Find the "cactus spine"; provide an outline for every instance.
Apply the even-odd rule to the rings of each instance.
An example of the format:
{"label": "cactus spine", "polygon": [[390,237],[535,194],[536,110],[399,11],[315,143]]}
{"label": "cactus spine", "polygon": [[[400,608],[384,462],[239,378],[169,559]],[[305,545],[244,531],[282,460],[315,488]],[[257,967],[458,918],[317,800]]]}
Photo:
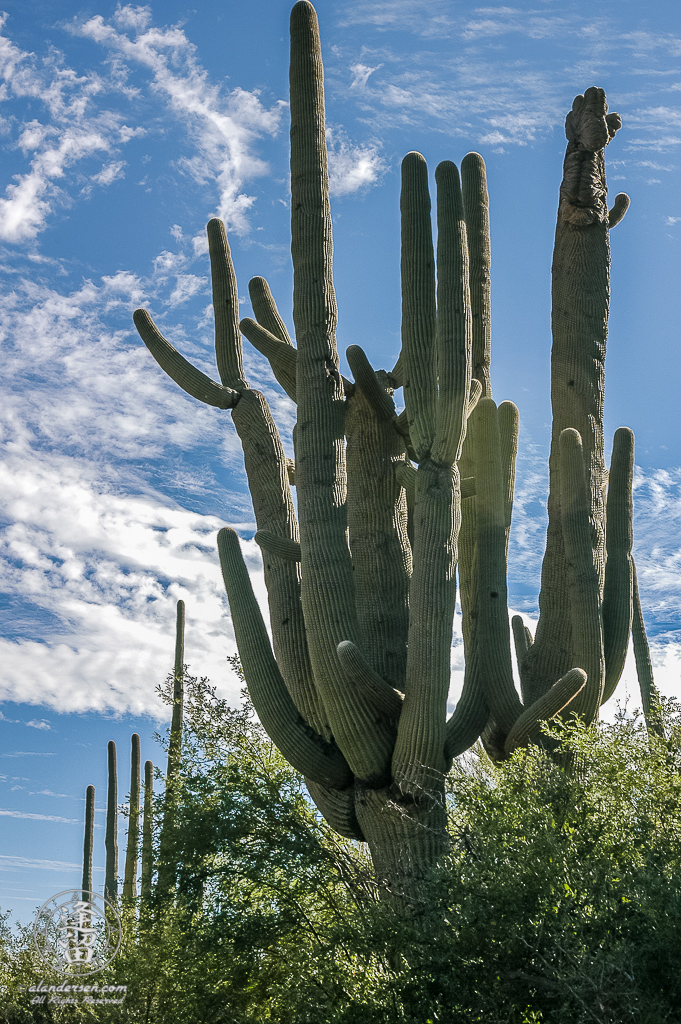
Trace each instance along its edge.
{"label": "cactus spine", "polygon": [[[263,558],[273,640],[271,646],[233,530],[220,531],[218,548],[244,675],[261,722],[284,755],[306,775],[309,792],[326,818],[341,834],[367,840],[378,873],[400,888],[429,871],[446,848],[444,777],[452,761],[481,735],[491,755],[502,759],[537,736],[542,719],[574,711],[590,722],[619,679],[632,623],[631,484],[633,437],[626,429],[616,434],[607,500],[604,504],[603,376],[609,295],[609,230],[622,218],[629,201],[620,195],[607,213],[603,150],[621,124],[598,88],[576,98],[566,123],[568,145],[561,189],[553,269],[552,445],[548,535],[536,642],[518,616],[512,628],[522,682],[522,700],[513,683],[506,580],[518,430],[517,407],[492,401],[490,379],[489,209],[484,162],[476,153],[464,157],[460,174],[448,160],[437,167],[437,251],[433,250],[427,166],[419,153],[409,153],[402,164],[402,353],[392,372],[374,371],[359,345],[347,350],[354,383],[341,376],[335,338],[337,314],[333,277],[321,51],[314,8],[301,0],[291,14],[291,223],[296,345],[294,349],[265,280],[255,277],[249,287],[255,318],[239,321],[236,280],[223,224],[208,223],[219,384],[195,369],[163,338],[144,309],[133,316],[143,340],[163,369],[193,397],[231,411],[242,445]],[[275,376],[298,407],[293,472],[264,397],[248,387],[243,368],[241,331],[268,358]],[[464,691],[451,719],[445,720],[458,566],[466,663]],[[396,416],[393,391],[403,387],[406,413]],[[296,484],[298,517],[290,495]]]}
{"label": "cactus spine", "polygon": [[92,873],[93,865],[94,823],[95,797],[95,787],[91,785],[87,787],[86,794],[85,820],[83,854],[82,889],[82,897],[84,901],[88,898],[87,894],[93,891]]}
{"label": "cactus spine", "polygon": [[105,847],[106,854],[105,869],[105,897],[110,900],[116,900],[118,889],[118,852],[117,829],[117,781],[116,748],[114,741],[108,741],[108,778],[106,824]]}
{"label": "cactus spine", "polygon": [[181,758],[184,694],[184,640],[185,610],[184,601],[177,601],[175,656],[173,678],[173,703],[166,778],[165,809],[160,839],[158,879],[158,890],[161,895],[167,895],[174,889],[177,869],[173,851],[176,816],[175,802],[177,797],[176,789],[181,765]]}
{"label": "cactus spine", "polygon": [[150,900],[152,889],[153,854],[153,763],[148,759],[145,763],[144,794],[144,807],[142,845],[141,890],[142,899],[146,901]]}
{"label": "cactus spine", "polygon": [[139,839],[139,809],[140,787],[140,737],[135,732],[131,739],[131,773],[128,834],[123,889],[123,900],[133,901],[137,894],[137,874]]}

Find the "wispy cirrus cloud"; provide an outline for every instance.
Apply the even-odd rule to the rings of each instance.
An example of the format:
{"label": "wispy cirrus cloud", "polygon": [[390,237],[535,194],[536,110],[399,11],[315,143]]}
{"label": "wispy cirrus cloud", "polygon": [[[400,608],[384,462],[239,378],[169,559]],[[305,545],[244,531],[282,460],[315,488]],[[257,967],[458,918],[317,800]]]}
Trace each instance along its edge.
{"label": "wispy cirrus cloud", "polygon": [[110,21],[99,15],[76,23],[72,30],[104,47],[116,57],[118,73],[122,73],[124,64],[142,66],[151,75],[151,89],[164,99],[171,111],[182,120],[192,139],[194,154],[180,157],[180,166],[199,183],[216,182],[219,194],[216,213],[225,221],[229,229],[241,233],[249,231],[248,212],[256,198],[243,190],[246,182],[267,172],[267,164],[257,155],[256,144],[259,136],[278,133],[285,101],[278,101],[268,108],[263,105],[257,92],[249,92],[238,87],[226,93],[211,82],[208,74],[198,61],[195,48],[180,27],[159,28],[153,25],[150,9],[127,5],[119,7]]}

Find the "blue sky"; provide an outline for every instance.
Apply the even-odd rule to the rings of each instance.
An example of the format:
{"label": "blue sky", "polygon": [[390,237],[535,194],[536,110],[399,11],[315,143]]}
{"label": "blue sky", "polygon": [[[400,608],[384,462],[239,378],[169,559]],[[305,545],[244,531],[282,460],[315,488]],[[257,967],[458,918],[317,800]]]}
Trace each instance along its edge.
{"label": "blue sky", "polygon": [[[79,880],[85,787],[96,784],[99,826],[103,824],[107,739],[116,738],[123,767],[133,730],[142,734],[142,759],[163,760],[151,734],[167,718],[154,690],[172,665],[175,601],[187,602],[187,663],[237,701],[239,685],[224,662],[235,649],[215,551],[215,532],[226,523],[240,530],[260,595],[262,587],[239,446],[227,413],[197,404],[166,379],[136,337],[130,315],[138,304],[148,307],[169,339],[208,374],[213,372],[211,311],[205,224],[215,214],[226,219],[246,315],[248,278],[265,275],[289,324],[291,304],[288,189],[288,2],[121,5],[102,0],[77,5],[55,0],[9,0],[0,36],[0,244],[2,364],[0,422],[0,666],[0,818],[0,906],[27,920],[37,905]],[[677,422],[681,299],[681,20],[673,5],[630,0],[592,3],[543,0],[485,7],[451,0],[322,0],[318,3],[326,69],[340,347],[361,343],[375,366],[391,367],[399,350],[399,163],[406,151],[420,149],[431,167],[476,148],[486,159],[490,183],[493,257],[493,387],[496,400],[513,399],[520,408],[522,436],[510,561],[510,605],[532,617],[536,607],[544,529],[549,428],[550,262],[564,146],[563,121],[576,93],[599,84],[624,124],[607,153],[610,193],[628,191],[633,206],[612,236],[612,309],[606,374],[606,438],[624,423],[637,435],[635,552],[659,685],[665,693],[680,693],[681,440]],[[294,412],[256,351],[245,356],[251,383],[265,392],[288,445]],[[636,701],[636,684],[629,665],[619,694]],[[99,828],[94,864],[103,867],[103,828]],[[461,672],[460,652],[454,647],[453,697]],[[120,768],[120,795],[127,794],[126,767]]]}

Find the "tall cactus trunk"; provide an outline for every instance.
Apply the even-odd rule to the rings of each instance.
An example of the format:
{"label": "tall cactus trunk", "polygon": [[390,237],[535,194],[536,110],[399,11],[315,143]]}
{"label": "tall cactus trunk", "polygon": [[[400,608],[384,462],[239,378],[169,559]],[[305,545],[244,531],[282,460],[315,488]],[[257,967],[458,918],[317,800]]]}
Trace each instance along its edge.
{"label": "tall cactus trunk", "polygon": [[118,892],[118,860],[117,817],[118,813],[117,800],[117,781],[116,748],[114,741],[108,741],[108,778],[106,824],[105,847],[106,854],[105,869],[105,896],[108,900],[116,901]]}
{"label": "tall cactus trunk", "polygon": [[142,842],[141,889],[142,900],[147,904],[151,898],[152,892],[153,858],[153,789],[154,771],[153,764],[149,759],[145,764],[144,793],[144,808]]}
{"label": "tall cactus trunk", "polygon": [[[519,618],[512,629],[523,682],[522,702],[513,683],[506,577],[519,415],[511,402],[493,403],[490,380],[489,206],[483,159],[471,153],[462,161],[462,183],[455,165],[446,160],[436,169],[438,238],[433,248],[427,166],[419,153],[408,153],[402,168],[402,352],[392,372],[374,371],[359,345],[346,350],[354,383],[341,376],[335,336],[337,316],[332,269],[333,247],[325,136],[323,67],[316,15],[310,2],[299,0],[291,13],[291,224],[296,344],[294,348],[265,281],[255,277],[249,286],[255,319],[238,320],[238,289],[224,227],[215,219],[208,224],[219,384],[195,368],[166,341],[144,309],[133,315],[139,332],[156,361],[187,393],[214,407],[230,410],[243,447],[269,601],[271,644],[234,531],[220,530],[218,547],[241,663],[254,706],[266,731],[292,765],[304,773],[311,798],[339,834],[367,842],[379,877],[412,900],[448,846],[443,782],[453,760],[482,736],[489,752],[500,759],[537,738],[543,720],[575,710],[589,721],[615,687],[623,665],[632,612],[631,491],[633,436],[623,428],[616,433],[605,512],[602,418],[603,378],[609,271],[608,229],[621,219],[628,201],[620,196],[607,214],[602,148],[620,125],[599,89],[578,97],[567,122],[568,144],[554,255],[553,436],[549,536],[542,587],[542,620],[536,644]],[[249,388],[243,369],[242,332],[270,362],[274,375],[298,408],[294,437],[295,466],[290,466],[265,398]],[[457,565],[459,574],[466,667],[463,693],[452,717],[446,720]],[[397,417],[392,392],[403,387],[406,411]]]}
{"label": "tall cactus trunk", "polygon": [[140,737],[135,732],[131,739],[131,772],[128,834],[123,889],[123,899],[127,901],[134,901],[137,895],[137,877],[139,838],[140,765]]}
{"label": "tall cactus trunk", "polygon": [[92,876],[93,866],[94,826],[95,796],[95,787],[91,785],[87,787],[86,798],[83,855],[82,886],[82,897],[85,902],[93,890],[93,880]]}
{"label": "tall cactus trunk", "polygon": [[185,610],[184,601],[177,601],[175,657],[173,679],[173,704],[167,766],[165,796],[165,808],[160,840],[157,890],[160,896],[168,896],[175,888],[177,869],[176,856],[174,850],[175,838],[177,786],[181,763],[184,693],[184,642]]}

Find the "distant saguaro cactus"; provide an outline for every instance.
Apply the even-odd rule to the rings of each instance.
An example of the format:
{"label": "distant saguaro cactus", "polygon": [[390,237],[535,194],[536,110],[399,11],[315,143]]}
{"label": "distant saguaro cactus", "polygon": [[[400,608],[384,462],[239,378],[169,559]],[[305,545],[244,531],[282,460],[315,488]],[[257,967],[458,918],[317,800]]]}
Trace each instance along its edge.
{"label": "distant saguaro cactus", "polygon": [[159,862],[157,884],[157,892],[161,895],[167,895],[174,889],[177,871],[177,866],[173,849],[175,839],[177,784],[181,764],[184,696],[184,642],[185,608],[183,600],[178,600],[176,616],[176,635],[173,680],[173,707],[169,743],[165,795],[165,808],[159,843]]}
{"label": "distant saguaro cactus", "polygon": [[[346,352],[355,383],[342,377],[335,340],[337,313],[332,273],[332,223],[329,203],[322,62],[316,15],[310,2],[300,0],[291,14],[291,207],[295,348],[263,278],[249,283],[255,319],[240,320],[237,287],[224,226],[215,219],[208,224],[219,384],[197,370],[164,339],[145,310],[134,313],[139,333],[162,368],[193,397],[231,412],[243,447],[269,601],[273,649],[233,530],[220,531],[218,546],[241,661],[253,703],[267,732],[291,763],[305,774],[312,799],[339,833],[368,842],[378,875],[400,887],[429,871],[447,846],[443,780],[453,760],[481,736],[492,757],[503,758],[538,736],[541,721],[567,710],[592,722],[620,678],[632,622],[631,499],[633,436],[626,428],[616,433],[607,498],[604,503],[603,376],[609,297],[609,228],[622,218],[629,200],[621,194],[608,213],[603,151],[621,123],[595,87],[576,98],[566,123],[568,145],[561,188],[553,271],[552,445],[548,535],[536,643],[520,618],[512,623],[523,697],[514,689],[506,579],[518,429],[517,409],[510,401],[495,405],[490,390],[489,220],[484,161],[476,153],[464,157],[460,171],[448,160],[437,167],[437,252],[433,245],[427,169],[423,156],[410,152],[402,164],[402,353],[392,372],[374,371],[359,345]],[[297,404],[294,465],[287,459],[266,400],[248,386],[243,369],[241,332],[268,358],[277,381]],[[464,691],[452,717],[445,719],[458,565],[466,663]],[[406,409],[397,416],[393,392],[402,387]],[[297,516],[291,494],[291,483],[297,488]]]}
{"label": "distant saguaro cactus", "polygon": [[152,891],[153,857],[153,763],[148,759],[145,764],[143,829],[142,844],[141,893],[143,900],[149,901]]}
{"label": "distant saguaro cactus", "polygon": [[95,786],[89,785],[86,791],[86,799],[83,856],[82,886],[83,900],[89,899],[87,894],[93,891],[93,882],[92,878],[93,862],[94,828]]}
{"label": "distant saguaro cactus", "polygon": [[131,774],[128,837],[127,842],[123,889],[123,900],[135,900],[137,893],[137,875],[139,840],[139,810],[140,788],[140,736],[135,732],[131,738]]}
{"label": "distant saguaro cactus", "polygon": [[110,900],[116,900],[118,891],[118,852],[117,829],[118,810],[117,801],[117,779],[116,746],[114,741],[109,741],[107,750],[108,766],[108,778],[105,847],[106,854],[105,867],[105,897]]}

